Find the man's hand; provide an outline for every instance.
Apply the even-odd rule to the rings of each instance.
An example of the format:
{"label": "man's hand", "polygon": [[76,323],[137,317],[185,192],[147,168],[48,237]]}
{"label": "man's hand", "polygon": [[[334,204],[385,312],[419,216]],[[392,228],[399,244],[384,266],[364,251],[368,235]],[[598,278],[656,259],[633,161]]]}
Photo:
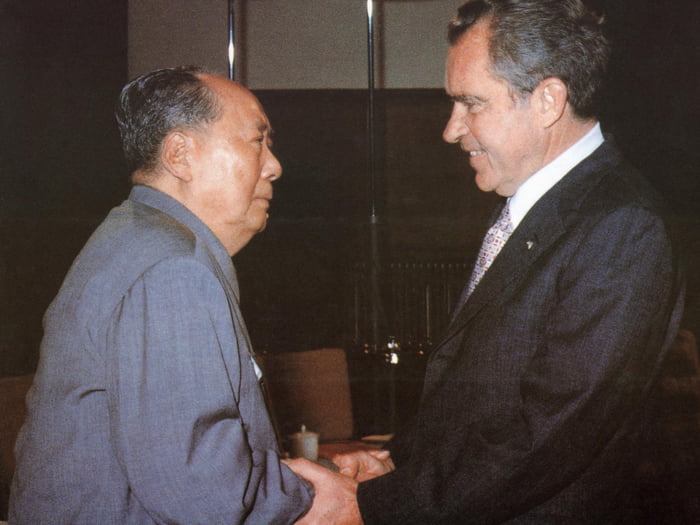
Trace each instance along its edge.
{"label": "man's hand", "polygon": [[301,525],[326,524],[343,525],[363,525],[356,498],[358,482],[347,476],[335,473],[328,469],[302,458],[282,461],[295,473],[311,482],[315,491],[315,495],[312,506],[308,512],[297,523]]}
{"label": "man's hand", "polygon": [[337,454],[332,457],[332,461],[338,466],[340,473],[350,477],[359,482],[368,480],[395,470],[389,451],[385,450],[359,450],[347,453]]}

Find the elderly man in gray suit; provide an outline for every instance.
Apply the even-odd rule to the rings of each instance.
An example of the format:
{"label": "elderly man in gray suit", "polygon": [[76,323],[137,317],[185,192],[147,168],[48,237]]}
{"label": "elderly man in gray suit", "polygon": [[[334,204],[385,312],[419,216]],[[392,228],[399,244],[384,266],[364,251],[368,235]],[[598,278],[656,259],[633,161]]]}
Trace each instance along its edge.
{"label": "elderly man in gray suit", "polygon": [[270,150],[270,124],[259,102],[249,91],[225,78],[204,74],[195,68],[177,68],[145,73],[123,89],[116,114],[134,187],[126,201],[110,213],[79,254],[45,317],[45,331],[36,379],[28,397],[28,417],[17,443],[17,467],[10,500],[10,521],[15,524],[210,523],[291,523],[306,511],[314,495],[312,487],[280,462],[278,448],[259,382],[259,374],[238,304],[238,286],[231,258],[265,227],[273,183],[281,174],[281,166]]}

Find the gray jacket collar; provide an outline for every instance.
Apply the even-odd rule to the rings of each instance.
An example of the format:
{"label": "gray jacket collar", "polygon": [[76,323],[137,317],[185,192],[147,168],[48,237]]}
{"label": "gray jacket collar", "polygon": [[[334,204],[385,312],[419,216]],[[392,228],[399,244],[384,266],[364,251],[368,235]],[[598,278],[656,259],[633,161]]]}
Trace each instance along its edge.
{"label": "gray jacket collar", "polygon": [[230,256],[223,245],[210,229],[192,212],[177,200],[156,189],[142,185],[134,185],[130,193],[129,200],[148,206],[167,214],[192,232],[203,241],[219,265],[234,291],[237,299],[239,296],[239,288],[236,273]]}

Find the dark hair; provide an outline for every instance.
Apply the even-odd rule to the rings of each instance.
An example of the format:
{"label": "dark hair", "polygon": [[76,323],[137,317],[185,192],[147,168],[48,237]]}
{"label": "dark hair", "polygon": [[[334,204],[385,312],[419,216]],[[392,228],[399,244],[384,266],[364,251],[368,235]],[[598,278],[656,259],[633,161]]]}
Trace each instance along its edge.
{"label": "dark hair", "polygon": [[585,118],[596,116],[597,99],[604,79],[610,52],[608,43],[597,18],[586,7],[581,0],[470,0],[459,8],[457,17],[449,24],[448,37],[450,45],[455,45],[469,28],[481,20],[486,20],[491,30],[490,53],[494,74],[507,82],[519,97],[523,98],[532,93],[542,80],[549,77],[560,78],[568,87],[568,100],[577,116]]}
{"label": "dark hair", "polygon": [[122,89],[115,114],[121,136],[123,152],[130,174],[139,169],[149,171],[156,167],[161,145],[167,134],[176,129],[196,129],[219,118],[221,110],[217,97],[197,75],[204,71],[194,65],[181,67],[157,70],[141,75],[130,82]]}

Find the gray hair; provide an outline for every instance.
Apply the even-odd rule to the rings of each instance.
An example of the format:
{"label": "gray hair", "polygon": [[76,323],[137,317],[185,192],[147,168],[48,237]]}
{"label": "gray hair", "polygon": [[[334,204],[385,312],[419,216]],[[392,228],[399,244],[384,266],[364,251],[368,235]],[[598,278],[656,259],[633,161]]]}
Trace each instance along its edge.
{"label": "gray hair", "polygon": [[448,28],[448,38],[450,45],[455,45],[471,26],[484,19],[491,29],[490,52],[494,75],[506,81],[519,98],[527,98],[544,78],[554,77],[564,81],[568,90],[568,100],[576,115],[583,118],[596,116],[599,95],[605,75],[610,53],[609,44],[603,33],[599,18],[595,17],[580,0],[470,0],[461,6]]}
{"label": "gray hair", "polygon": [[178,129],[199,129],[207,123],[217,120],[221,114],[221,108],[217,97],[198,76],[203,70],[194,66],[183,66],[178,68],[160,69],[144,74],[131,81],[122,89],[115,114],[121,136],[123,152],[130,173],[140,170],[150,171],[157,165],[158,157],[162,143],[169,132]]}

